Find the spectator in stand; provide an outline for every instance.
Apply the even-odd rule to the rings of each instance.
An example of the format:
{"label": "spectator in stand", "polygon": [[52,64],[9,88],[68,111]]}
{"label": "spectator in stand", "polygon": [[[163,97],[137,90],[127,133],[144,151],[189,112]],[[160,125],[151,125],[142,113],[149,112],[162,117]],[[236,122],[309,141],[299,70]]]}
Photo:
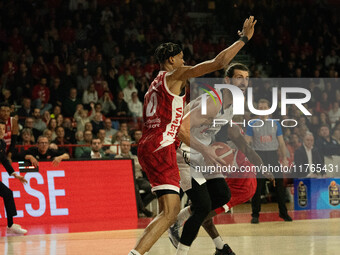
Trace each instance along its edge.
{"label": "spectator in stand", "polygon": [[84,131],[90,131],[93,133],[91,134],[95,134],[93,132],[93,126],[91,122],[87,122],[86,124],[85,122],[85,126]]}
{"label": "spectator in stand", "polygon": [[324,112],[326,113],[330,111],[331,107],[331,102],[329,101],[327,92],[322,92],[321,101],[316,103],[316,111],[321,113]]}
{"label": "spectator in stand", "polygon": [[21,132],[21,142],[16,145],[22,145],[22,147],[20,146],[21,147],[16,146],[15,150],[14,150],[12,159],[15,161],[21,160],[24,158],[24,154],[25,150],[27,150],[33,145],[34,145],[35,140],[31,129],[28,128],[24,128]]}
{"label": "spectator in stand", "polygon": [[153,72],[156,70],[159,70],[159,66],[157,62],[156,63],[155,58],[152,54],[149,58],[149,62],[146,64],[144,69],[145,71],[145,75],[147,78],[147,79],[151,80],[152,76],[153,76]]}
{"label": "spectator in stand", "polygon": [[31,117],[27,117],[25,120],[24,128],[30,129],[31,130],[33,135],[35,139],[36,140],[41,134],[41,132],[33,127],[34,123],[34,119]]}
{"label": "spectator in stand", "polygon": [[47,66],[44,60],[43,55],[42,57],[41,55],[37,57],[36,61],[32,66],[31,72],[33,77],[36,81],[39,81],[43,76],[47,76],[49,73],[48,67]]}
{"label": "spectator in stand", "polygon": [[69,141],[71,144],[75,144],[76,141],[75,136],[75,132],[76,132],[75,128],[73,128],[71,119],[69,118],[65,118],[62,124],[63,129],[64,127],[65,135],[65,139]]}
{"label": "spectator in stand", "polygon": [[16,86],[15,90],[13,91],[12,91],[15,96],[16,94],[17,99],[21,99],[22,96],[27,96],[31,94],[33,83],[33,79],[30,71],[28,71],[27,64],[25,63],[21,63],[19,66],[19,72],[16,74],[14,83]]}
{"label": "spectator in stand", "polygon": [[149,86],[149,82],[145,76],[141,77],[141,79],[137,81],[138,96],[140,101],[143,102],[144,102],[144,97],[146,93],[148,90]]}
{"label": "spectator in stand", "polygon": [[54,105],[53,112],[51,114],[51,118],[56,118],[56,115],[57,117],[60,113],[61,115],[61,107],[57,105],[55,107]]}
{"label": "spectator in stand", "polygon": [[318,132],[318,131],[320,124],[319,116],[317,115],[312,115],[311,117],[311,121],[309,125],[309,130],[314,134],[312,135],[317,136]]}
{"label": "spectator in stand", "polygon": [[98,53],[95,58],[95,59],[91,64],[96,67],[100,67],[101,69],[102,75],[105,76],[107,75],[107,64],[103,57],[104,56],[100,53]]}
{"label": "spectator in stand", "polygon": [[87,90],[91,83],[92,85],[93,81],[93,80],[91,76],[89,75],[88,70],[85,66],[82,71],[82,75],[78,75],[77,80],[77,88],[79,93],[82,94]]}
{"label": "spectator in stand", "polygon": [[[93,136],[91,131],[84,131],[83,134],[84,140],[79,140],[79,136],[77,142],[78,145],[86,145],[88,146],[76,147],[75,150],[75,154],[74,152],[75,158],[81,158],[81,157],[85,152],[89,152],[91,151],[91,147],[90,147]],[[79,130],[77,133],[80,132]]]}
{"label": "spectator in stand", "polygon": [[93,103],[89,105],[92,107],[91,113],[90,117],[88,114],[88,110],[83,108],[83,105],[79,104],[77,107],[77,109],[74,115],[74,119],[76,120],[77,126],[77,131],[84,131],[85,129],[85,124],[91,121],[93,116],[95,112],[93,106],[94,108],[94,104]]}
{"label": "spectator in stand", "polygon": [[60,76],[65,70],[65,68],[63,64],[59,62],[59,56],[57,55],[56,54],[53,58],[53,62],[48,65],[49,70],[49,74],[51,77],[53,79]]}
{"label": "spectator in stand", "polygon": [[117,98],[115,102],[116,107],[115,116],[120,117],[128,117],[130,116],[130,112],[127,104],[125,100],[124,99],[124,93],[121,91],[120,91],[117,96]]}
{"label": "spectator in stand", "polygon": [[35,101],[33,102],[35,107],[41,109],[41,113],[42,115],[44,111],[49,110],[52,108],[52,105],[48,103],[50,98],[50,91],[48,87],[47,86],[47,77],[43,77],[40,79],[40,83],[34,86],[32,94],[32,99]]}
{"label": "spectator in stand", "polygon": [[138,118],[142,117],[143,115],[143,106],[141,102],[139,101],[138,97],[137,92],[133,92],[132,95],[132,101],[128,103],[128,106],[131,113],[133,117]]}
{"label": "spectator in stand", "polygon": [[123,138],[129,139],[127,138],[129,137],[125,137],[123,133],[121,131],[117,131],[115,135],[114,134],[111,144],[113,145],[110,147],[110,151],[111,150],[113,154],[120,154],[121,150],[120,149],[120,143]]}
{"label": "spectator in stand", "polygon": [[320,115],[320,122],[321,126],[323,124],[330,126],[331,123],[328,116],[325,112],[321,112]]}
{"label": "spectator in stand", "polygon": [[131,140],[131,138],[129,134],[129,128],[127,122],[121,122],[120,124],[119,131],[121,131],[125,137],[126,137]]}
{"label": "spectator in stand", "polygon": [[118,70],[113,68],[111,68],[108,73],[107,79],[108,85],[109,88],[112,94],[116,96],[121,89],[118,82]]}
{"label": "spectator in stand", "polygon": [[105,129],[99,129],[98,133],[97,134],[97,139],[98,137],[101,141],[104,147],[106,145],[111,145],[111,141],[113,140],[106,137],[106,133]]}
{"label": "spectator in stand", "polygon": [[126,86],[123,90],[124,96],[124,100],[129,104],[131,101],[132,103],[132,93],[135,92],[137,93],[138,92],[134,84],[134,81],[133,80],[129,80],[127,83],[127,88]]}
{"label": "spectator in stand", "polygon": [[[303,139],[303,145],[300,147],[295,151],[294,160],[296,166],[298,171],[297,171],[295,176],[294,177],[304,178],[305,177],[316,177],[319,175],[315,173],[310,171],[312,165],[315,170],[317,170],[317,168],[318,164],[321,168],[320,171],[324,166],[324,160],[321,156],[318,149],[314,147],[314,137],[312,133],[308,131]],[[307,165],[309,166],[307,169]],[[321,171],[317,173],[321,173]]]}
{"label": "spectator in stand", "polygon": [[57,127],[62,126],[64,119],[63,115],[62,114],[58,114],[58,116],[57,114],[55,118],[57,122]]}
{"label": "spectator in stand", "polygon": [[65,117],[73,117],[76,110],[77,105],[80,104],[81,104],[81,102],[77,97],[77,91],[75,88],[71,88],[70,90],[69,97],[64,100],[62,106],[63,113]]}
{"label": "spectator in stand", "polygon": [[92,118],[91,123],[93,127],[93,134],[97,134],[100,129],[104,129],[103,117],[101,113],[99,112],[95,112],[93,119]]}
{"label": "spectator in stand", "polygon": [[68,154],[61,151],[50,149],[49,146],[50,144],[47,137],[41,136],[40,136],[37,141],[37,145],[38,146],[29,148],[25,153],[25,160],[29,160],[36,168],[39,164],[38,160],[52,160],[52,165],[54,166],[58,166],[62,160],[66,160],[70,158]]}
{"label": "spectator in stand", "polygon": [[140,140],[142,136],[142,131],[140,130],[135,130],[133,134],[133,139],[135,140],[131,143],[134,145],[131,149],[132,154],[137,156],[138,146]]}
{"label": "spectator in stand", "polygon": [[42,135],[47,137],[50,144],[51,144],[53,139],[52,138],[52,131],[49,129],[45,129]]}
{"label": "spectator in stand", "polygon": [[69,46],[71,46],[75,41],[75,31],[72,27],[72,21],[71,19],[67,19],[65,23],[65,26],[61,29],[59,34],[60,36],[60,40],[65,43]]}
{"label": "spectator in stand", "polygon": [[33,128],[37,129],[38,130],[42,133],[47,127],[46,123],[42,120],[42,117],[40,113],[40,109],[38,108],[34,108],[32,116],[34,120]]}
{"label": "spectator in stand", "polygon": [[[136,197],[138,209],[138,212],[143,214],[148,217],[152,217],[153,214],[145,208],[156,196],[151,192],[151,186],[149,182],[143,175],[142,170],[137,157],[131,153],[131,144],[130,140],[126,139],[122,139],[120,143],[121,150],[120,154],[115,156],[115,159],[122,159],[120,158],[129,159],[133,159],[135,172],[136,190]],[[144,196],[143,200],[140,194],[139,190],[143,190],[145,192]]]}
{"label": "spectator in stand", "polygon": [[96,159],[105,158],[105,155],[102,149],[102,143],[100,139],[98,138],[93,138],[91,141],[91,150],[83,153],[81,157],[81,158],[88,159]]}
{"label": "spectator in stand", "polygon": [[116,132],[117,134],[117,130],[112,128],[112,123],[110,118],[106,118],[104,121],[104,129],[106,133],[106,139],[109,139],[110,143],[112,142],[112,138],[115,134]]}
{"label": "spectator in stand", "polygon": [[333,133],[332,138],[337,141],[338,144],[340,144],[340,129],[334,129]]}
{"label": "spectator in stand", "polygon": [[32,114],[31,99],[29,98],[25,97],[22,102],[22,106],[18,111],[17,113],[19,117],[19,124],[23,125],[25,121],[25,117],[26,118],[33,115]]}
{"label": "spectator in stand", "polygon": [[333,139],[330,135],[330,130],[328,125],[324,124],[320,126],[319,131],[319,136],[315,144],[319,151],[322,157],[327,156],[340,155],[340,146],[337,142],[337,141]]}
{"label": "spectator in stand", "polygon": [[56,129],[56,135],[57,135],[55,139],[54,138],[53,143],[57,144],[58,145],[65,145],[70,144],[70,141],[66,140],[65,135],[65,130],[62,126],[58,126]]}
{"label": "spectator in stand", "polygon": [[333,105],[332,109],[328,112],[328,115],[332,126],[334,126],[336,122],[340,120],[340,111],[339,104],[338,102],[334,102]]}
{"label": "spectator in stand", "polygon": [[104,91],[103,83],[104,81],[104,77],[102,72],[102,68],[99,66],[97,67],[96,68],[96,72],[94,76],[93,77],[93,82],[96,90],[98,94],[98,98],[100,98],[102,95]]}
{"label": "spectator in stand", "polygon": [[95,87],[94,83],[91,83],[87,90],[84,91],[82,99],[82,103],[86,106],[89,106],[91,102],[92,103],[97,103],[98,99],[98,94],[95,88]]}
{"label": "spectator in stand", "polygon": [[52,118],[49,123],[47,128],[52,132],[52,140],[53,140],[57,137],[56,132],[57,124],[57,120],[54,118]]}
{"label": "spectator in stand", "polygon": [[59,77],[54,77],[53,80],[52,85],[50,90],[51,94],[50,99],[50,103],[54,106],[59,105],[57,106],[61,106],[64,98],[64,92],[60,85],[61,80],[60,79]]}
{"label": "spectator in stand", "polygon": [[332,49],[329,55],[326,56],[325,61],[325,65],[327,68],[331,66],[329,65],[340,65],[340,58],[337,54],[335,50],[336,49]]}
{"label": "spectator in stand", "polygon": [[99,100],[99,102],[102,106],[102,110],[105,116],[108,117],[112,116],[114,112],[116,109],[116,107],[112,100],[110,96],[110,92],[105,90],[103,95]]}
{"label": "spectator in stand", "polygon": [[135,79],[131,74],[129,69],[127,67],[124,71],[124,73],[119,76],[118,79],[118,80],[121,90],[125,90],[123,89],[126,88],[129,80],[132,80],[135,84]]}

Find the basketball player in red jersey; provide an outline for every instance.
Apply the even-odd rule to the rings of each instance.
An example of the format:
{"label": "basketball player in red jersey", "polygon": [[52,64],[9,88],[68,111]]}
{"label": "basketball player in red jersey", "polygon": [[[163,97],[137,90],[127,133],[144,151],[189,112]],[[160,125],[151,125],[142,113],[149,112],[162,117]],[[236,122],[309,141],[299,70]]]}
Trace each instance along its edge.
{"label": "basketball player in red jersey", "polygon": [[[160,214],[150,223],[137,243],[134,249],[130,251],[129,255],[139,255],[147,253],[153,245],[159,238],[175,221],[180,208],[179,189],[179,171],[176,159],[176,150],[174,142],[177,136],[183,115],[183,110],[185,97],[180,95],[181,92],[189,78],[201,76],[226,67],[237,53],[253,35],[256,22],[252,16],[244,22],[242,32],[238,32],[240,39],[232,45],[218,54],[214,59],[200,63],[194,66],[184,66],[183,53],[179,45],[171,43],[165,43],[160,45],[156,50],[155,55],[160,65],[161,70],[158,75],[151,84],[148,91],[145,96],[143,112],[144,127],[143,128],[143,135],[140,141],[138,151],[138,155],[141,166],[146,173],[153,188],[151,189],[157,194],[160,210]],[[214,162],[219,158],[214,154],[210,154],[210,160]]]}
{"label": "basketball player in red jersey", "polygon": [[5,124],[5,134],[3,138],[6,144],[7,158],[11,161],[13,151],[14,151],[18,136],[19,130],[18,124],[18,120],[14,117],[10,117],[10,106],[6,103],[1,103],[0,106],[0,121],[3,121]]}

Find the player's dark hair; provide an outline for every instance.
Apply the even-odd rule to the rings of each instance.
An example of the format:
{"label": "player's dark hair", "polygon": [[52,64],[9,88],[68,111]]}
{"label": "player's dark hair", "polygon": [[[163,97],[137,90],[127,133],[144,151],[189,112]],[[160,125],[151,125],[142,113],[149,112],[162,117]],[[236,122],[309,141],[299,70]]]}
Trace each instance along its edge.
{"label": "player's dark hair", "polygon": [[232,78],[234,74],[235,70],[240,70],[249,72],[249,70],[247,66],[241,63],[234,63],[230,64],[227,68],[225,72],[225,77],[227,77]]}
{"label": "player's dark hair", "polygon": [[6,123],[5,122],[0,120],[0,125],[6,125]]}
{"label": "player's dark hair", "polygon": [[156,50],[155,51],[155,57],[159,63],[159,64],[163,64],[165,61],[171,57],[175,56],[181,52],[182,50],[182,48],[177,44],[170,42],[166,43],[164,43],[158,46]]}

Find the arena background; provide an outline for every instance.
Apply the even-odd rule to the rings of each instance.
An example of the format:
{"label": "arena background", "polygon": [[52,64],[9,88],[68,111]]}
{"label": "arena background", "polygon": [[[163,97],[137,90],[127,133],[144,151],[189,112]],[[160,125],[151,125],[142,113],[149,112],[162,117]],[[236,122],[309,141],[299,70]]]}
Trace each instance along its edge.
{"label": "arena background", "polygon": [[[87,254],[98,246],[102,247],[98,254],[128,254],[140,232],[109,232],[97,238],[89,234],[93,231],[110,231],[120,229],[142,229],[151,221],[136,207],[133,160],[112,160],[120,152],[119,141],[127,137],[132,143],[132,153],[136,155],[138,139],[135,135],[143,126],[141,111],[144,96],[152,79],[157,75],[159,67],[153,56],[154,50],[160,43],[170,41],[178,43],[182,46],[186,64],[192,65],[211,58],[238,39],[237,31],[241,29],[244,19],[253,14],[257,20],[254,37],[232,61],[248,65],[252,81],[265,78],[291,78],[303,80],[312,97],[306,106],[313,116],[305,117],[293,107],[284,118],[294,117],[300,123],[294,128],[284,128],[283,133],[291,164],[294,160],[294,151],[302,145],[302,139],[307,131],[312,132],[317,144],[320,126],[327,124],[334,145],[319,148],[326,163],[339,167],[340,157],[340,87],[339,81],[340,59],[340,26],[338,17],[340,2],[336,0],[288,0],[180,1],[157,1],[59,0],[41,1],[27,0],[17,1],[0,1],[0,51],[1,89],[0,102],[8,103],[11,108],[11,115],[19,120],[20,130],[27,129],[32,130],[31,142],[19,139],[13,161],[22,161],[25,150],[35,145],[39,134],[46,134],[58,148],[70,154],[71,162],[61,162],[59,170],[45,163],[38,173],[26,173],[31,180],[28,188],[24,188],[6,176],[5,170],[1,166],[1,180],[13,189],[17,206],[22,213],[15,220],[28,229],[28,236],[15,239],[1,237],[0,249],[4,254],[80,254]],[[340,218],[339,205],[340,201],[334,189],[331,197],[331,182],[335,180],[335,188],[339,193],[340,173],[334,172],[326,176],[304,180],[303,185],[307,187],[307,197],[302,197],[300,180],[285,176],[288,207],[294,220],[292,227],[279,226],[279,233],[265,228],[260,234],[243,225],[247,232],[243,233],[231,227],[238,237],[256,235],[277,237],[286,235],[293,239],[271,240],[274,245],[266,245],[262,252],[248,247],[260,240],[255,239],[243,240],[246,244],[243,248],[236,245],[237,254],[334,254],[340,249],[338,243],[331,238],[340,236],[338,221],[320,221]],[[104,126],[104,119],[110,119],[113,130],[101,137],[105,144],[103,152],[106,160],[84,171],[80,165],[90,159],[81,156],[91,146],[80,138],[87,127],[95,138]],[[215,220],[223,230],[228,223],[249,224],[251,210],[248,204],[235,208],[233,214],[219,217]],[[88,210],[101,211],[103,217],[83,215],[76,210],[72,217],[61,217],[54,221],[50,208],[71,208],[75,201]],[[279,222],[272,188],[269,183],[263,196],[264,222]],[[68,237],[56,237],[49,234],[86,232],[84,239],[92,240],[85,250],[76,250],[84,245],[80,236],[70,237],[75,241],[69,246],[61,240]],[[255,99],[265,98],[271,100],[272,85],[260,82],[257,87],[252,83]],[[164,236],[152,254],[165,254],[176,253]],[[80,184],[96,193],[106,192],[105,199],[97,200],[95,196],[78,197],[82,188]],[[48,171],[63,171],[55,185],[49,186]],[[0,209],[1,236],[6,236],[5,212],[2,205]],[[193,251],[212,253],[214,249],[211,245],[193,246]],[[204,78],[220,78],[224,74],[224,69],[208,75]],[[156,200],[146,207],[155,214],[157,210]],[[239,241],[228,231],[221,231],[235,243]],[[64,126],[65,137],[56,133],[57,126]],[[107,174],[107,178],[93,178],[101,171]],[[200,235],[197,242],[210,242],[208,238]],[[51,205],[51,196],[54,201],[62,198],[61,204]],[[311,229],[305,227],[315,222],[321,225]],[[40,108],[40,113],[32,117],[34,107]],[[285,248],[290,242],[293,246],[288,253]],[[317,245],[317,249],[312,249],[305,243]],[[92,128],[85,126],[85,122],[92,122]],[[45,78],[47,85],[39,86]],[[302,229],[301,236],[293,235]],[[125,193],[122,185],[129,188]],[[273,229],[278,226],[264,225]],[[110,173],[110,169],[121,173]],[[71,90],[75,97],[70,99]],[[312,223],[302,220],[313,219]],[[45,212],[38,211],[45,206]],[[107,211],[113,211],[111,218]],[[130,95],[135,91],[134,100]]]}

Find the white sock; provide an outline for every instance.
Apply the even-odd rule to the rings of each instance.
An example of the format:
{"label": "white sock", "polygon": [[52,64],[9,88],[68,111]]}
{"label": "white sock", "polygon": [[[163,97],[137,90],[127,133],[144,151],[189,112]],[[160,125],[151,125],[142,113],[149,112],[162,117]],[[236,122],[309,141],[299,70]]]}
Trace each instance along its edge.
{"label": "white sock", "polygon": [[223,207],[225,209],[225,213],[227,213],[230,209],[226,203]]}
{"label": "white sock", "polygon": [[178,222],[180,226],[184,225],[184,223],[191,215],[190,206],[188,206],[186,207],[180,211],[180,212],[177,217],[177,222]]}
{"label": "white sock", "polygon": [[224,243],[221,237],[220,236],[216,237],[215,239],[213,239],[214,244],[215,243],[216,248],[221,250],[222,248],[223,250],[224,244]]}
{"label": "white sock", "polygon": [[133,249],[133,250],[130,251],[128,255],[141,255],[139,252]]}
{"label": "white sock", "polygon": [[179,243],[176,253],[176,255],[187,255],[188,252],[190,248],[190,246],[182,245],[184,244]]}

